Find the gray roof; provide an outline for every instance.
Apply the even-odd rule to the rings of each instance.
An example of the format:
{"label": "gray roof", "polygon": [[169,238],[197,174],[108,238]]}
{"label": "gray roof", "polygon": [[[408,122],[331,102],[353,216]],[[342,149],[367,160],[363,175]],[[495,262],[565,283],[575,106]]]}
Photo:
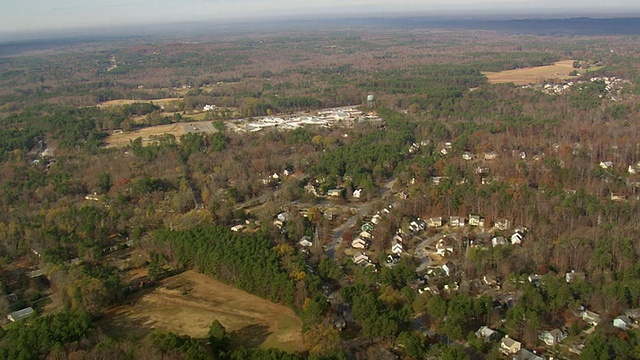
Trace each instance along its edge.
{"label": "gray roof", "polygon": [[9,320],[14,321],[19,321],[29,317],[33,312],[34,314],[34,310],[32,307],[28,307],[14,312],[8,315]]}

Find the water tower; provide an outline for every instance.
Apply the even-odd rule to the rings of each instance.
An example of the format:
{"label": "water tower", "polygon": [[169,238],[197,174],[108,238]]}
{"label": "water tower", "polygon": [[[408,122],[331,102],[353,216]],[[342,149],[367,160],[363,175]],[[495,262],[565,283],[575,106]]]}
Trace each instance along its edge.
{"label": "water tower", "polygon": [[373,108],[375,106],[375,102],[376,100],[374,95],[372,94],[371,94],[367,96],[367,105],[369,108]]}

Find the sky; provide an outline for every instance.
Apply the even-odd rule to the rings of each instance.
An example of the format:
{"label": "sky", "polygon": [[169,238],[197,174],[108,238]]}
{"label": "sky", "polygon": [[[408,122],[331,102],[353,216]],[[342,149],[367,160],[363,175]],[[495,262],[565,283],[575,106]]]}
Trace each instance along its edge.
{"label": "sky", "polygon": [[485,0],[325,0],[316,1],[294,0],[70,0],[0,0],[0,34],[17,34],[42,31],[58,31],[91,28],[116,27],[126,25],[143,25],[210,20],[223,22],[283,19],[289,17],[343,17],[410,15],[432,16],[489,16],[512,15],[517,18],[538,16],[561,17],[592,16],[640,16],[640,1],[636,0]]}

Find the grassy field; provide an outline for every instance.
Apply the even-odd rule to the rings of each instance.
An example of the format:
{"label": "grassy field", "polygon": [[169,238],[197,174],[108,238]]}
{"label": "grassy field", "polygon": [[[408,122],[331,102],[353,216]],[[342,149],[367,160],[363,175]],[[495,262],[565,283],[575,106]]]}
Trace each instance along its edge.
{"label": "grassy field", "polygon": [[143,337],[153,330],[170,331],[199,338],[205,337],[213,320],[219,320],[231,335],[233,344],[241,344],[246,347],[279,348],[288,351],[304,351],[301,335],[301,322],[289,307],[273,303],[217,281],[205,275],[191,271],[187,271],[178,275],[163,280],[159,287],[144,295],[132,306],[121,306],[110,310],[101,322],[103,329],[113,337]]}
{"label": "grassy field", "polygon": [[503,71],[501,72],[486,72],[482,73],[489,79],[490,84],[505,83],[513,83],[516,85],[522,85],[539,82],[548,79],[568,79],[573,77],[568,75],[573,69],[574,71],[573,64],[574,60],[563,60],[552,65]]}
{"label": "grassy field", "polygon": [[108,136],[105,141],[106,147],[119,147],[129,145],[131,141],[139,137],[143,138],[143,144],[150,142],[153,136],[157,136],[165,134],[171,134],[178,138],[182,135],[190,132],[207,133],[215,133],[217,131],[211,122],[204,121],[202,122],[176,123],[172,124],[153,126],[143,128],[129,132],[113,133]]}
{"label": "grassy field", "polygon": [[113,100],[100,103],[98,106],[103,107],[121,106],[136,103],[152,103],[159,106],[163,107],[172,102],[176,102],[184,100],[181,98],[162,98],[164,99],[144,100],[127,100],[121,99],[117,100]]}

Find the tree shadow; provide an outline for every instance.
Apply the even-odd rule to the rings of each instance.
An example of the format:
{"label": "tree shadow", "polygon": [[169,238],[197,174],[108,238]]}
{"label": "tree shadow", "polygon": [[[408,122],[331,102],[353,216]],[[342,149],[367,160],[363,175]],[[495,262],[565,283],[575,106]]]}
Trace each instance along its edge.
{"label": "tree shadow", "polygon": [[252,324],[235,331],[230,334],[232,345],[235,347],[239,346],[252,348],[256,348],[260,346],[272,333],[269,329],[269,327],[263,324]]}

